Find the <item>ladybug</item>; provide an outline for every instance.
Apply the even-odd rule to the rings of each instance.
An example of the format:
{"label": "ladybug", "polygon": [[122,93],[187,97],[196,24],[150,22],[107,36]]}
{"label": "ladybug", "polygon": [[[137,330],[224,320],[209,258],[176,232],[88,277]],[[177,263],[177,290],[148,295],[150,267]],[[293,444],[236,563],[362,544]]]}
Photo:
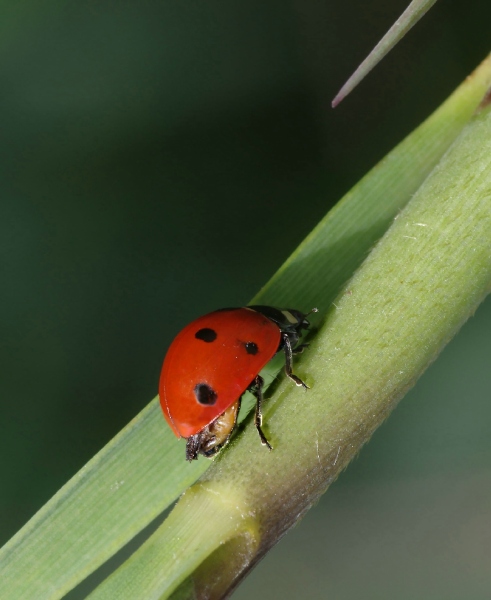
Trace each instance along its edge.
{"label": "ladybug", "polygon": [[294,309],[280,309],[268,306],[247,306],[249,307],[220,309],[199,318],[188,325],[179,333],[170,346],[163,363],[159,387],[160,401],[164,416],[176,436],[186,438],[186,460],[191,461],[197,459],[199,454],[212,458],[227,444],[236,425],[242,395],[248,390],[256,397],[255,423],[261,442],[271,450],[271,446],[261,428],[262,422],[261,406],[263,399],[262,391],[264,380],[258,373],[278,351],[285,351],[285,372],[298,386],[309,387],[292,372],[292,356],[305,348],[305,344],[296,347],[303,330],[308,329],[310,324],[306,318],[307,314]]}

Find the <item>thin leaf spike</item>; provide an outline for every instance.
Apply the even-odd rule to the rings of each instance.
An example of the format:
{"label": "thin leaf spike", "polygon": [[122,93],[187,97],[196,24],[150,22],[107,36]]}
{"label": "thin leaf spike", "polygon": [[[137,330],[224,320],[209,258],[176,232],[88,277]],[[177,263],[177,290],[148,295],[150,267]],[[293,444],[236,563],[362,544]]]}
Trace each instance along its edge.
{"label": "thin leaf spike", "polygon": [[413,0],[409,6],[365,59],[342,87],[332,102],[332,107],[335,108],[364,78],[378,63],[402,38],[424,15],[431,7],[435,4],[436,0]]}

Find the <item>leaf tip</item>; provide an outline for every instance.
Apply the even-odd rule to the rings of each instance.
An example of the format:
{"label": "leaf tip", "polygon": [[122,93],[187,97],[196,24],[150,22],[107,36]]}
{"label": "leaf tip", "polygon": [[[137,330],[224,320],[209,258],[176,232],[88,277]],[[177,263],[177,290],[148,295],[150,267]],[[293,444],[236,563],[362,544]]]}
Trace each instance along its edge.
{"label": "leaf tip", "polygon": [[341,94],[341,92],[339,92],[332,101],[331,104],[331,106],[333,109],[337,107],[342,100],[344,99],[344,95]]}

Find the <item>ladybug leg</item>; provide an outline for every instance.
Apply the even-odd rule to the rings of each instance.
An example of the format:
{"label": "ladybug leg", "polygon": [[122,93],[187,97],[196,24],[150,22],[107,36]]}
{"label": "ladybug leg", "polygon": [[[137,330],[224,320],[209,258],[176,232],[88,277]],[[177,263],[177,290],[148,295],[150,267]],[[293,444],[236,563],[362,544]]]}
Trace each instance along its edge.
{"label": "ladybug leg", "polygon": [[311,344],[307,343],[305,343],[293,348],[292,349],[292,354],[294,355],[303,353],[303,351]]}
{"label": "ladybug leg", "polygon": [[200,451],[202,443],[202,432],[198,432],[198,433],[187,438],[186,447],[186,460],[190,462],[194,460],[197,460],[199,451]]}
{"label": "ladybug leg", "polygon": [[[293,374],[292,367],[292,359],[294,351],[292,347],[291,341],[287,333],[282,333],[283,341],[283,350],[284,348],[286,362],[285,363],[285,371],[288,377],[294,381],[297,386],[302,386],[307,389],[309,388],[300,378]],[[301,351],[304,349],[305,345],[303,344],[296,349]]]}
{"label": "ladybug leg", "polygon": [[255,420],[255,425],[259,435],[262,444],[268,447],[269,451],[273,449],[271,445],[268,441],[262,429],[262,418],[261,405],[263,401],[263,397],[262,390],[264,382],[263,378],[258,374],[248,389],[254,395],[256,399]]}

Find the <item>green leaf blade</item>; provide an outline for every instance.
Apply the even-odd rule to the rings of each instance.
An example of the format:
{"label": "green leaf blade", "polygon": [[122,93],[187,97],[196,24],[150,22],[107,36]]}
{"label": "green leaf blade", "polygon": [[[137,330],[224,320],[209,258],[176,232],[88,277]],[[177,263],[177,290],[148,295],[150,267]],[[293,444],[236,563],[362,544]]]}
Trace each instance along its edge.
{"label": "green leaf blade", "polygon": [[164,427],[158,401],[154,400],[124,429],[84,467],[29,521],[27,525],[0,550],[0,577],[3,589],[8,591],[8,598],[60,598],[119,549],[177,498],[178,492],[195,481],[207,466],[203,463],[190,465],[188,469],[181,469],[184,450],[170,431]]}
{"label": "green leaf blade", "polygon": [[[474,118],[401,213],[338,298],[304,356],[297,361],[297,372],[311,384],[310,391],[299,390],[285,378],[264,408],[269,437],[275,448],[270,454],[259,444],[253,427],[246,428],[190,491],[197,505],[207,504],[206,516],[200,515],[185,497],[161,528],[119,569],[91,595],[91,600],[134,597],[135,590],[144,589],[144,597],[167,598],[181,581],[183,597],[218,597],[228,589],[304,514],[355,455],[491,289],[491,108]],[[231,552],[217,558],[214,553],[253,530],[255,555],[243,557],[240,569],[230,569]],[[186,555],[185,548],[200,547],[200,557],[210,556],[208,577],[203,575],[193,553]],[[227,503],[238,509],[225,514],[222,507]],[[324,280],[329,278],[329,265],[323,261]],[[182,549],[176,561],[176,544]],[[214,573],[223,573],[218,583]],[[173,589],[163,587],[173,581]]]}
{"label": "green leaf blade", "polygon": [[[145,597],[168,598],[171,590],[165,590],[165,582],[183,582],[183,597],[218,597],[235,586],[238,579],[310,508],[355,455],[491,289],[491,106],[471,121],[349,283],[345,287],[310,346],[297,362],[297,372],[313,385],[308,392],[298,389],[285,378],[264,408],[269,437],[276,449],[269,454],[259,443],[253,426],[241,433],[190,491],[199,504],[207,502],[206,516],[201,515],[183,499],[165,524],[117,571],[92,594],[91,600],[130,599],[137,589],[145,589]],[[254,540],[257,550],[253,556],[242,556],[241,571],[229,570],[230,552],[213,562],[214,553],[254,528]],[[186,556],[185,549],[196,546],[211,559],[204,577],[192,551]],[[238,509],[225,514],[222,507],[227,503]],[[156,564],[164,565],[160,571],[150,568]],[[176,545],[182,550],[175,561]],[[216,579],[217,572],[223,575],[218,585]],[[324,273],[328,275],[328,265],[324,262]],[[125,595],[126,585],[133,590]]]}
{"label": "green leaf blade", "polygon": [[[203,459],[190,465],[185,463],[183,447],[166,427],[157,403],[153,401],[142,413],[61,489],[59,493],[8,543],[0,551],[0,577],[3,593],[11,600],[19,598],[57,599],[82,580],[157,516],[211,465]],[[254,301],[307,309],[316,305],[324,312],[328,311],[340,288],[365,258],[373,245],[423,182],[474,112],[491,82],[491,62],[489,58],[431,118],[412,134],[358,184],[305,241]],[[218,538],[208,536],[192,564],[182,564],[176,582],[195,569],[205,555],[213,551]],[[258,452],[256,434],[249,428],[233,445],[251,439],[245,455],[252,461],[265,459],[249,452]],[[333,463],[347,459],[336,447],[321,449],[324,454],[331,451]],[[275,425],[276,403],[270,403],[271,430],[284,431],[283,426]],[[316,384],[315,370],[300,364],[301,376],[314,377],[311,383]],[[232,496],[247,506],[249,501],[241,487]],[[243,535],[240,522],[233,535]],[[176,568],[171,559],[165,571]],[[297,407],[298,398],[292,397],[292,406]],[[214,465],[213,470],[223,463],[221,458]],[[235,539],[227,534],[224,538],[225,542]],[[287,392],[280,389],[280,398]]]}

